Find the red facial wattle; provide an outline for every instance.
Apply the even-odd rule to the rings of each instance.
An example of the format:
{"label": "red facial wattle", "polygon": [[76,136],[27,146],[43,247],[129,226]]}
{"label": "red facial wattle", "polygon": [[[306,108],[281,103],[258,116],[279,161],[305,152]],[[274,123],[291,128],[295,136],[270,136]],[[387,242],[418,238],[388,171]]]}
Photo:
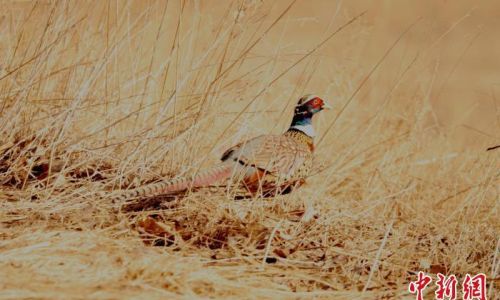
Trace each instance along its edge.
{"label": "red facial wattle", "polygon": [[323,109],[324,103],[322,99],[318,97],[315,97],[307,102],[306,105],[311,108],[311,110],[315,112],[319,111]]}

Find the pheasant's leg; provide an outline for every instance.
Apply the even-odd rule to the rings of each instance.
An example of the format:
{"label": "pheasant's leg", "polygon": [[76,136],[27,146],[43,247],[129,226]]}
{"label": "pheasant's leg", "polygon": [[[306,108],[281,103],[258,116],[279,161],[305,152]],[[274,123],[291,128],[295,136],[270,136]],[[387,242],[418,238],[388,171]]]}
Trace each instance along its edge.
{"label": "pheasant's leg", "polygon": [[269,187],[265,189],[263,194],[265,198],[277,196],[275,195],[284,195],[290,193],[295,190],[301,186],[305,183],[305,179],[301,179],[299,180],[280,185],[279,187],[273,186],[274,187]]}

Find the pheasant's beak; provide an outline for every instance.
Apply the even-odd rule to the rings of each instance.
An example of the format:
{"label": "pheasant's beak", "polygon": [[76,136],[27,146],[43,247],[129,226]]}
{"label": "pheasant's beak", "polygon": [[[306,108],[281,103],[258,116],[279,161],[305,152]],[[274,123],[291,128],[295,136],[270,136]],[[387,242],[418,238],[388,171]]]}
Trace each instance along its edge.
{"label": "pheasant's beak", "polygon": [[322,110],[323,109],[328,109],[326,110],[332,109],[332,106],[331,106],[325,102],[323,102]]}

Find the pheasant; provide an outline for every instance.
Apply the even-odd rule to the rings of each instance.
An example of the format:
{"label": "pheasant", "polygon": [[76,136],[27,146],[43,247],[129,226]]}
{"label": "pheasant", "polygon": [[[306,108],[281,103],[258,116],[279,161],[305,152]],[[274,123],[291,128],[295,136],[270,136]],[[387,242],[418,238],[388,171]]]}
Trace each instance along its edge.
{"label": "pheasant", "polygon": [[119,191],[117,195],[118,200],[126,200],[132,198],[147,198],[170,194],[194,188],[205,187],[224,181],[242,186],[253,195],[260,192],[264,195],[284,194],[302,185],[311,169],[314,147],[313,141],[315,134],[312,124],[312,117],[321,110],[332,108],[316,95],[305,95],[298,100],[290,127],[283,135],[262,135],[235,145],[223,153],[220,163],[207,170],[202,171],[190,178],[175,178],[168,181],[151,184],[131,190]]}

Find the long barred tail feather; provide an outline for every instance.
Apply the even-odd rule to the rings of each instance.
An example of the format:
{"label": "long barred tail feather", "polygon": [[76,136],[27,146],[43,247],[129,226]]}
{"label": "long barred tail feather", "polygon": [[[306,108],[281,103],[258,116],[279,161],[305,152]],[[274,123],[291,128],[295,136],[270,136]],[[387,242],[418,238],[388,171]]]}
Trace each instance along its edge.
{"label": "long barred tail feather", "polygon": [[230,177],[233,171],[234,164],[227,162],[223,162],[215,166],[214,166],[207,170],[201,171],[192,178],[180,177],[171,179],[167,181],[155,183],[129,190],[121,191],[116,191],[114,196],[112,198],[120,202],[135,198],[148,197],[152,197],[180,192],[187,189],[208,186],[220,181],[224,180]]}

